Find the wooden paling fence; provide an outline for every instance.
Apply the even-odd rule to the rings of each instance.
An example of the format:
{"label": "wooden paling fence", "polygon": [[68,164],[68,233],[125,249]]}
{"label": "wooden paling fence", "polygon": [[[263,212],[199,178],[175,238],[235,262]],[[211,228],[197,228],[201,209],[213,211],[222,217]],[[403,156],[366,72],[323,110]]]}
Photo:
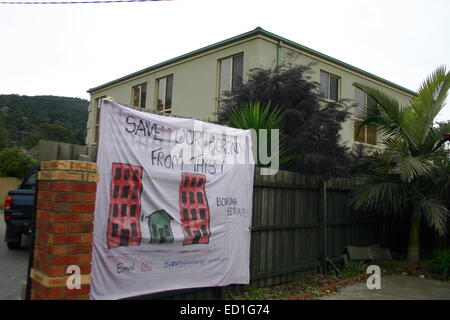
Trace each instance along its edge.
{"label": "wooden paling fence", "polygon": [[[328,259],[337,261],[344,252],[344,246],[364,246],[376,243],[377,226],[374,213],[357,213],[349,207],[351,179],[336,179],[324,182],[320,177],[285,171],[281,171],[273,176],[261,176],[257,169],[254,182],[250,270],[251,274],[250,288],[271,286],[295,280],[304,272],[325,272]],[[241,285],[232,285],[222,288],[205,288],[173,291],[137,297],[132,299],[221,299],[229,294],[241,292],[249,287]]]}

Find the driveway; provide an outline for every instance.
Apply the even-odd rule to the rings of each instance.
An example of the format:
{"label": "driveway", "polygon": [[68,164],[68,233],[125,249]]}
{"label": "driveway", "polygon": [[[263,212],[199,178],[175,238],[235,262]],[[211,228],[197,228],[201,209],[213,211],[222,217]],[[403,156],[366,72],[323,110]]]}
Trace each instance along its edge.
{"label": "driveway", "polygon": [[15,300],[20,299],[22,292],[22,283],[25,283],[27,272],[29,251],[28,250],[30,241],[30,237],[24,236],[22,238],[22,245],[20,250],[9,250],[4,240],[5,234],[5,224],[3,215],[3,211],[0,210],[0,300]]}
{"label": "driveway", "polygon": [[416,277],[404,276],[397,275],[385,276],[381,275],[381,289],[375,289],[369,290],[366,285],[366,282],[353,284],[343,288],[336,294],[322,297],[318,300],[450,300],[450,283],[446,282],[429,279],[424,279]]}

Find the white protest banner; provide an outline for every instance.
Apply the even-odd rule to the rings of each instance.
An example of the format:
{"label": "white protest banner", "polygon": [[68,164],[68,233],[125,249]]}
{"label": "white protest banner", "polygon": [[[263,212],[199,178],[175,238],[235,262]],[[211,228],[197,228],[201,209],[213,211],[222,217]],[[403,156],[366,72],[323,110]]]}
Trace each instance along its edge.
{"label": "white protest banner", "polygon": [[111,100],[103,99],[101,103],[100,132],[97,166],[100,179],[97,188],[94,222],[94,239],[90,299],[117,299],[177,289],[249,283],[249,259],[254,167],[250,131],[231,128],[189,119],[177,118],[141,112],[122,106]]}

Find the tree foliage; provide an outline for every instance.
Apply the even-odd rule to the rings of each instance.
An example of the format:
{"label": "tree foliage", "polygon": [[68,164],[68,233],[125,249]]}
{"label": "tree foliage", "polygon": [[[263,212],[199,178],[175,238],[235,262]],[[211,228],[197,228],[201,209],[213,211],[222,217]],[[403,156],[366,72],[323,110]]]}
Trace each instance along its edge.
{"label": "tree foliage", "polygon": [[27,149],[32,149],[37,144],[40,139],[46,139],[78,144],[84,144],[86,133],[86,126],[88,111],[88,101],[83,99],[75,98],[51,96],[30,96],[8,95],[0,95],[0,125],[3,118],[4,126],[4,132],[0,131],[0,148],[3,135],[5,147],[21,146]]}
{"label": "tree foliage", "polygon": [[365,108],[366,117],[360,126],[367,125],[376,128],[382,135],[382,141],[386,146],[382,153],[373,155],[360,160],[357,167],[364,176],[363,183],[356,187],[352,200],[353,206],[358,209],[376,209],[395,214],[407,214],[411,217],[409,250],[408,259],[412,262],[417,262],[418,258],[419,231],[421,219],[424,219],[441,234],[447,233],[447,220],[449,212],[443,200],[448,193],[450,181],[450,169],[448,152],[444,148],[445,141],[437,128],[433,127],[434,119],[445,104],[447,93],[450,87],[450,76],[445,67],[438,67],[423,83],[419,89],[416,96],[410,99],[408,106],[402,107],[397,100],[373,88],[359,84],[353,84],[367,93],[376,103]]}
{"label": "tree foliage", "polygon": [[450,132],[450,120],[445,121],[437,122],[437,129],[440,135],[445,134],[449,134]]}
{"label": "tree foliage", "polygon": [[286,142],[287,154],[296,154],[296,158],[282,166],[283,169],[333,176],[344,176],[349,175],[352,162],[352,158],[347,148],[339,143],[341,125],[350,115],[349,108],[344,100],[332,102],[324,102],[320,96],[320,86],[317,82],[311,81],[311,65],[300,65],[286,64],[276,68],[260,69],[250,74],[248,81],[233,88],[233,92],[226,93],[219,111],[219,120],[226,123],[230,119],[230,115],[235,109],[239,109],[244,104],[258,101],[263,105],[279,106],[283,111],[284,116],[280,126],[282,140]]}
{"label": "tree foliage", "polygon": [[6,145],[7,136],[6,135],[5,122],[1,113],[0,111],[0,150],[2,150]]}
{"label": "tree foliage", "polygon": [[4,149],[0,153],[0,176],[8,177],[12,177],[23,178],[28,171],[37,165],[37,161],[27,154],[19,147],[12,147]]}

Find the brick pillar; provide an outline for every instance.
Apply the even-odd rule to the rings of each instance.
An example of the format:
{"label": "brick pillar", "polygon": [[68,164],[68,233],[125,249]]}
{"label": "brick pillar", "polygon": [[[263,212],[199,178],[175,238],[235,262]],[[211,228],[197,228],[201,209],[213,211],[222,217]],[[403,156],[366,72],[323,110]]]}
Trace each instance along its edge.
{"label": "brick pillar", "polygon": [[[31,291],[31,299],[89,299],[93,233],[93,214],[95,205],[96,185],[98,178],[96,171],[96,163],[79,161],[63,160],[41,162],[41,170],[38,174],[38,186],[36,220],[36,231],[33,267],[31,271],[32,284]],[[81,270],[81,288],[69,290],[66,285],[68,277],[72,274],[66,273],[68,265],[78,265]]]}

